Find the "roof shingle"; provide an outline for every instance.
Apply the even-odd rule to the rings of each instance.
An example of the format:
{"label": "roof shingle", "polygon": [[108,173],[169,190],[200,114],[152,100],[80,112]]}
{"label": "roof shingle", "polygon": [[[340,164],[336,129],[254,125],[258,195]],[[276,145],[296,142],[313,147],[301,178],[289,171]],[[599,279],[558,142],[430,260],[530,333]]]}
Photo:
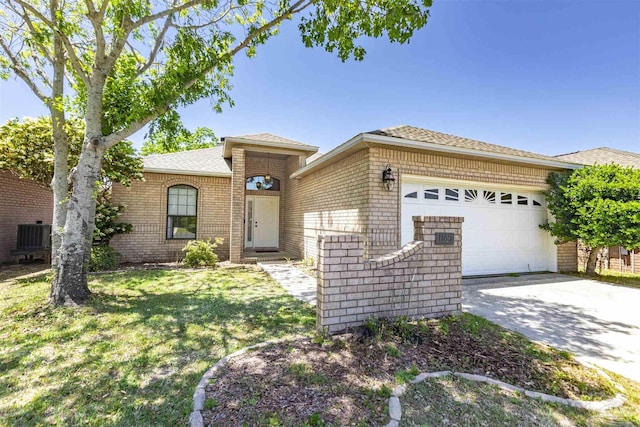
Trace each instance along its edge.
{"label": "roof shingle", "polygon": [[316,147],[297,141],[286,138],[268,133],[260,133],[258,134],[252,134],[229,137],[226,138],[235,138],[249,140],[254,141],[258,143],[276,143],[294,145],[304,148],[314,149],[318,147]]}
{"label": "roof shingle", "polygon": [[421,128],[405,125],[392,127],[373,131],[367,133],[371,134],[429,143],[440,145],[491,153],[534,159],[549,161],[558,162],[558,158],[516,149],[443,133]]}
{"label": "roof shingle", "polygon": [[623,166],[640,168],[640,154],[606,147],[602,147],[554,156],[557,158],[566,161],[588,165],[599,164],[607,164],[614,163]]}
{"label": "roof shingle", "polygon": [[151,155],[143,158],[144,170],[160,170],[168,172],[175,171],[176,173],[187,172],[196,174],[227,175],[231,174],[231,164],[222,157],[223,145],[219,144],[214,147],[194,150],[171,153]]}

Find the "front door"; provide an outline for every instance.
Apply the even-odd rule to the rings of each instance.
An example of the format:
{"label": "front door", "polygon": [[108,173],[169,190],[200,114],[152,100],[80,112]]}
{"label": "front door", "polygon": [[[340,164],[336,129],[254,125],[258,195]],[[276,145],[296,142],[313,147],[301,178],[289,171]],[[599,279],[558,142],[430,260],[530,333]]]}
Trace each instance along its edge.
{"label": "front door", "polygon": [[279,243],[278,239],[279,233],[279,196],[246,196],[245,248],[277,248]]}

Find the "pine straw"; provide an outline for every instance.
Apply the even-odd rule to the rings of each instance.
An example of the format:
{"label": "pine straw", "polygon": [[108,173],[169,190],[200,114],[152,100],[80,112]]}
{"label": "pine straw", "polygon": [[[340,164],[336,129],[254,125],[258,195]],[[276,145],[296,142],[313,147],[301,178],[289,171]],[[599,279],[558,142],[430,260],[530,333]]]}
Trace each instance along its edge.
{"label": "pine straw", "polygon": [[592,369],[587,368],[576,362],[570,354],[531,342],[521,335],[506,330],[477,316],[465,314],[459,317],[417,322],[397,321],[371,321],[364,327],[352,334],[335,337],[330,341],[315,343],[309,339],[273,345],[232,359],[208,387],[204,412],[205,425],[227,426],[248,425],[344,425],[383,425],[388,422],[387,401],[390,390],[411,373],[444,369],[481,374],[529,389],[568,398],[593,400],[606,399],[615,395],[615,385]]}

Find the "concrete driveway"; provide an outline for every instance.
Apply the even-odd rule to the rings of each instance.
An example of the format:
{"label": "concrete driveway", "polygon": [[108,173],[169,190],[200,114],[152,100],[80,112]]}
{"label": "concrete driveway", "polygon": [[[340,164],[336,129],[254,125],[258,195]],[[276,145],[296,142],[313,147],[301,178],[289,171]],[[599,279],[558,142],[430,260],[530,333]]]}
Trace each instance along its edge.
{"label": "concrete driveway", "polygon": [[515,277],[463,279],[463,310],[484,317],[509,329],[517,331],[532,339],[575,353],[580,360],[596,364],[634,380],[640,381],[640,289],[621,287],[559,274],[538,274]]}

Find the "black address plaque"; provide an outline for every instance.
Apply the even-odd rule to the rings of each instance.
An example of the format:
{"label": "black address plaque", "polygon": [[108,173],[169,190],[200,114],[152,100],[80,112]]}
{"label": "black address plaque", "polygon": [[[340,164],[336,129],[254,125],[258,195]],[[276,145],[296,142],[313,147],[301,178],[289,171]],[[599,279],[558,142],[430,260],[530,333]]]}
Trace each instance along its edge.
{"label": "black address plaque", "polygon": [[435,244],[438,245],[453,245],[454,243],[454,233],[437,233],[439,232],[435,233]]}

